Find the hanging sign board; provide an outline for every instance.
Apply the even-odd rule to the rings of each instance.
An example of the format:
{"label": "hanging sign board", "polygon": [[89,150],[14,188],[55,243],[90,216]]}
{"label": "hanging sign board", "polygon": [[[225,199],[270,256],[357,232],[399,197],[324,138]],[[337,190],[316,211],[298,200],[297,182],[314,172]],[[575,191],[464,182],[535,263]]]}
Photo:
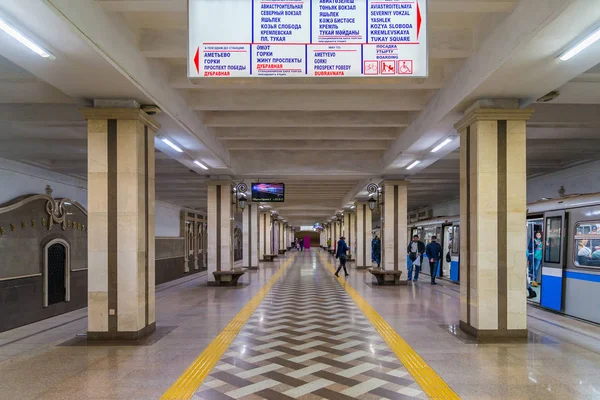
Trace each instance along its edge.
{"label": "hanging sign board", "polygon": [[189,36],[188,47],[188,77],[192,79],[212,77],[426,77],[428,73],[427,32],[427,0],[400,1],[387,0],[188,0]]}

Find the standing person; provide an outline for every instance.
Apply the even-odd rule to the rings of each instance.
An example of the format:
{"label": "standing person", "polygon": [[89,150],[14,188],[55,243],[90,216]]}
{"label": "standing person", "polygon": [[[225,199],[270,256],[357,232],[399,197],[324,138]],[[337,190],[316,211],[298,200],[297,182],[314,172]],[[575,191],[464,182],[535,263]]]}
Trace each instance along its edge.
{"label": "standing person", "polygon": [[[407,253],[410,259],[408,267],[408,277],[407,281],[412,281],[413,269],[414,266],[415,274],[414,281],[417,282],[420,269],[423,259],[423,255],[425,251],[425,246],[423,242],[419,240],[419,236],[414,234],[412,242],[408,245],[407,249]],[[419,262],[416,262],[418,258]]]}
{"label": "standing person", "polygon": [[435,235],[431,237],[431,241],[426,247],[425,252],[429,260],[431,277],[431,284],[436,286],[435,278],[437,274],[437,268],[441,259],[442,255],[442,248],[440,244],[436,242],[437,238]]}
{"label": "standing person", "polygon": [[304,241],[303,239],[299,239],[300,252],[301,251],[305,250],[304,249]]}
{"label": "standing person", "polygon": [[377,267],[380,268],[381,256],[381,243],[380,238],[376,235],[372,242],[372,261],[373,261],[377,263]]}
{"label": "standing person", "polygon": [[529,243],[529,255],[533,257],[533,262],[531,270],[531,286],[536,287],[538,286],[538,281],[537,283],[539,267],[541,263],[542,259],[543,246],[542,241],[542,232],[538,231],[535,235],[534,241]]}
{"label": "standing person", "polygon": [[328,238],[327,240],[327,244],[328,250],[331,249],[331,238]]}
{"label": "standing person", "polygon": [[349,275],[346,269],[346,253],[349,249],[345,241],[345,237],[342,236],[339,241],[338,240],[337,247],[336,258],[339,258],[340,262],[340,265],[336,271],[335,276],[338,277],[340,276],[338,274],[343,267],[345,275],[345,277]]}

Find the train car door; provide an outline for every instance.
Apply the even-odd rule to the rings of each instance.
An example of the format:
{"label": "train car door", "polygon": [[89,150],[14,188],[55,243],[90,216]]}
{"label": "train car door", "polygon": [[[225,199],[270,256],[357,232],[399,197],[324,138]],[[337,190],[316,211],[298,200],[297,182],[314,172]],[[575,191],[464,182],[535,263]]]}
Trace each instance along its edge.
{"label": "train car door", "polygon": [[453,227],[452,225],[443,225],[442,248],[442,258],[441,262],[442,266],[440,275],[446,278],[450,278],[450,272],[451,262],[447,262],[446,255],[450,253],[451,246]]}
{"label": "train car door", "polygon": [[562,239],[566,236],[565,228],[566,226],[566,215],[564,211],[557,211],[553,212],[548,212],[544,214],[545,235],[544,236],[541,291],[541,306],[555,310],[561,311],[562,307],[564,272],[565,245]]}

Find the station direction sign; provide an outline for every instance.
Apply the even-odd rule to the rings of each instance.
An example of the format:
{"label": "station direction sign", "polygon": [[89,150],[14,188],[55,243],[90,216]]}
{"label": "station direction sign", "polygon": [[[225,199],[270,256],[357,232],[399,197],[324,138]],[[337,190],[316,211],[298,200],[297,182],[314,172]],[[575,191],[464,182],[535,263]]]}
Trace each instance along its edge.
{"label": "station direction sign", "polygon": [[201,78],[230,77],[426,77],[428,73],[427,28],[427,0],[400,1],[387,0],[188,0],[189,36],[188,47],[188,77],[192,80]]}

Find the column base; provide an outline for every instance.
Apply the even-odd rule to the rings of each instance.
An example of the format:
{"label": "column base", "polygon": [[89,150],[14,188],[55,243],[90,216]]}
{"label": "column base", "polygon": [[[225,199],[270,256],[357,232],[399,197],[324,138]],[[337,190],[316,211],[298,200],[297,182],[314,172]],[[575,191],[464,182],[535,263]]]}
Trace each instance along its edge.
{"label": "column base", "polygon": [[121,332],[117,331],[109,332],[95,332],[87,331],[87,341],[136,341],[141,339],[153,333],[156,329],[156,323],[154,322],[149,325],[138,331],[132,332]]}
{"label": "column base", "polygon": [[463,321],[460,321],[459,326],[462,331],[473,337],[479,342],[498,343],[507,342],[524,341],[528,340],[528,329],[502,330],[480,330]]}

